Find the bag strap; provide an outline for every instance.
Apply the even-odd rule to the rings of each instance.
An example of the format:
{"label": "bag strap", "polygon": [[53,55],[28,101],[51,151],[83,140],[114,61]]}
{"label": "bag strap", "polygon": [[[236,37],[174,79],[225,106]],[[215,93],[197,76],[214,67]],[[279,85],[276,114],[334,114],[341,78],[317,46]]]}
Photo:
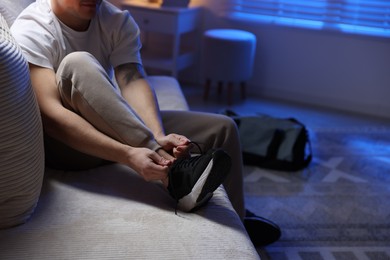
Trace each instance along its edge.
{"label": "bag strap", "polygon": [[[301,125],[302,127],[301,137],[299,138],[304,138],[305,142],[304,152],[306,152],[306,146],[308,149],[308,153],[306,153],[303,155],[304,157],[303,161],[300,162],[297,166],[298,169],[305,168],[307,167],[312,160],[313,156],[312,149],[311,140],[310,142],[309,134],[307,129],[303,124],[298,121],[293,121]],[[304,156],[306,156],[307,154],[307,157]]]}
{"label": "bag strap", "polygon": [[240,116],[234,111],[229,109],[225,109],[224,111],[223,109],[223,114],[230,117],[235,117]]}
{"label": "bag strap", "polygon": [[308,132],[306,128],[305,129],[305,133],[307,136],[307,138],[306,138],[309,151],[309,153],[307,157],[304,161],[303,165],[305,166],[303,167],[307,167],[311,161],[313,156],[312,149],[312,147],[310,139],[308,135]]}
{"label": "bag strap", "polygon": [[267,148],[267,153],[266,157],[269,159],[276,159],[278,154],[279,148],[283,141],[285,137],[285,133],[279,129],[276,129],[274,132],[272,139],[268,147]]}

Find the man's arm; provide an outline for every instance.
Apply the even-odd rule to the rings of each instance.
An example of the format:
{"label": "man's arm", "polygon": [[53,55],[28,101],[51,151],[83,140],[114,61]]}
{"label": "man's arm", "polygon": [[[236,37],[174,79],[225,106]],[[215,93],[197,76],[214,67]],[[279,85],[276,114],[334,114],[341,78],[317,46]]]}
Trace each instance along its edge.
{"label": "man's arm", "polygon": [[[149,83],[145,78],[146,74],[141,64],[134,63],[126,63],[115,68],[115,73],[117,82],[121,90],[123,96],[134,110],[141,118],[145,124],[152,132],[156,140],[167,152],[172,153],[175,157],[179,157],[188,153],[189,145],[189,139],[181,135],[175,134],[166,135],[162,125],[160,113],[155,93]],[[163,151],[159,151],[161,155],[168,159],[172,159],[167,154],[161,153]]]}
{"label": "man's arm", "polygon": [[143,68],[140,64],[132,63],[128,63],[123,65],[118,66],[115,71],[117,82],[121,90],[123,96],[152,132],[156,139],[160,136],[164,136],[165,134],[162,124],[157,100],[154,92],[145,78],[145,73]]}
{"label": "man's arm", "polygon": [[135,170],[147,180],[158,180],[166,178],[167,163],[164,159],[148,149],[135,148],[121,143],[115,140],[99,131],[83,118],[72,111],[65,108],[62,104],[56,83],[55,74],[53,70],[33,65],[30,64],[30,72],[32,85],[37,98],[42,118],[44,130],[48,135],[60,141],[77,150],[96,157],[125,164],[129,166]]}

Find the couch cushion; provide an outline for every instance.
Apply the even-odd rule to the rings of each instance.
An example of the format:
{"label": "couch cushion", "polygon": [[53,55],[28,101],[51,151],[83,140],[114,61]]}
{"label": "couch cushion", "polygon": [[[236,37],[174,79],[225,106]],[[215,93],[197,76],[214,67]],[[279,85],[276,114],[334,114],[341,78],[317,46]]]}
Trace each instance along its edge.
{"label": "couch cushion", "polygon": [[15,41],[11,35],[5,20],[0,14],[0,166],[0,228],[5,228],[23,223],[30,217],[37,203],[40,192],[44,170],[44,158],[41,120],[35,97],[31,87],[27,63]]}
{"label": "couch cushion", "polygon": [[12,229],[0,230],[0,260],[21,259],[37,260],[54,259],[173,259],[195,259],[235,259],[256,260],[260,258],[248,237],[242,223],[233,209],[223,186],[219,187],[207,205],[194,213],[185,213],[180,211],[175,215],[175,201],[160,183],[146,182],[128,167],[120,164],[113,164],[85,171],[72,172],[58,171],[47,169],[40,201],[33,218],[27,223]]}
{"label": "couch cushion", "polygon": [[168,76],[149,76],[148,79],[149,82],[154,89],[155,90],[159,106],[161,110],[189,110],[189,107],[178,82],[175,78]]}

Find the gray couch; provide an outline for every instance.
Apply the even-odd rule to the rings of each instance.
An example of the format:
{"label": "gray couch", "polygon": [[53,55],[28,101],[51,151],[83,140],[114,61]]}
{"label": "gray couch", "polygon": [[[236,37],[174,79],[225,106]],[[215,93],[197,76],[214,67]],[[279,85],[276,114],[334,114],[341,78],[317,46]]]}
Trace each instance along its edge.
{"label": "gray couch", "polygon": [[[173,200],[159,184],[146,182],[130,169],[120,164],[114,164],[90,170],[77,172],[57,171],[44,167],[44,157],[41,119],[29,80],[27,64],[7,28],[30,0],[1,0],[0,8],[0,164],[0,259],[207,259],[259,259],[258,254],[250,241],[242,224],[232,207],[222,186],[218,188],[208,205],[195,213],[179,213],[175,216]],[[156,76],[149,78],[157,93],[159,103],[162,109],[188,109],[186,101],[176,80],[170,77]]]}

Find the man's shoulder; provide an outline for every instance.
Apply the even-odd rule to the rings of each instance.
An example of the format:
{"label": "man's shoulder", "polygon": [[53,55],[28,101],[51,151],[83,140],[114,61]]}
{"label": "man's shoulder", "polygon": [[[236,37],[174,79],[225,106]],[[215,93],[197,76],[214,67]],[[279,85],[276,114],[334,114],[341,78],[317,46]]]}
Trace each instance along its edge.
{"label": "man's shoulder", "polygon": [[60,57],[61,47],[63,43],[58,22],[56,22],[52,14],[50,6],[42,5],[42,1],[37,1],[22,11],[11,27],[11,31],[13,36],[18,43],[29,62],[44,67],[49,67],[53,65],[56,58]]}
{"label": "man's shoulder", "polygon": [[95,24],[99,24],[99,30],[102,30],[104,35],[105,36],[110,38],[110,36],[115,35],[118,37],[118,35],[137,35],[139,29],[138,26],[133,19],[128,11],[120,9],[110,3],[106,1],[102,1],[102,4],[97,17],[98,22]]}
{"label": "man's shoulder", "polygon": [[51,30],[54,25],[54,20],[51,12],[51,8],[43,1],[38,1],[33,3],[23,10],[20,14],[16,19],[11,27],[11,28],[19,27],[17,31],[24,31],[29,29],[38,31],[45,30]]}
{"label": "man's shoulder", "polygon": [[109,20],[111,24],[116,22],[121,23],[127,19],[129,19],[130,15],[128,11],[126,11],[122,10],[110,3],[106,1],[102,1],[99,12],[99,18],[103,20]]}

